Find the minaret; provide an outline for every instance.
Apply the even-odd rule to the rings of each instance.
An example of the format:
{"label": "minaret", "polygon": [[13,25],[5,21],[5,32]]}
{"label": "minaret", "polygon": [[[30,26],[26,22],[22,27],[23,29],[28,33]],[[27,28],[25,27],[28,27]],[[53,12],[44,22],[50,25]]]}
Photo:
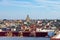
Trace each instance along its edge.
{"label": "minaret", "polygon": [[29,15],[27,15],[26,20],[26,22],[30,22],[30,18]]}

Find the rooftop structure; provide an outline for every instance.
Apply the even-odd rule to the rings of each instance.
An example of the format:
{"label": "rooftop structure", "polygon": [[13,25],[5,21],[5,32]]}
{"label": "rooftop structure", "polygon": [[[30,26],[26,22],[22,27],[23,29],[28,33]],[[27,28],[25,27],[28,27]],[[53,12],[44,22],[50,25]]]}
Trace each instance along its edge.
{"label": "rooftop structure", "polygon": [[26,20],[26,22],[30,22],[30,18],[29,15],[27,15]]}

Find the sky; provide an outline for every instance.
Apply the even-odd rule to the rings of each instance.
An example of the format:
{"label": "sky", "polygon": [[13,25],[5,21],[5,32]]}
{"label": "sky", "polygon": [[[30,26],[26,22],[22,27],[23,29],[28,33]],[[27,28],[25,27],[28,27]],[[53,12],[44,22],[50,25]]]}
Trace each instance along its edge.
{"label": "sky", "polygon": [[25,19],[28,14],[30,18],[33,19],[60,19],[60,0],[0,0],[0,19]]}

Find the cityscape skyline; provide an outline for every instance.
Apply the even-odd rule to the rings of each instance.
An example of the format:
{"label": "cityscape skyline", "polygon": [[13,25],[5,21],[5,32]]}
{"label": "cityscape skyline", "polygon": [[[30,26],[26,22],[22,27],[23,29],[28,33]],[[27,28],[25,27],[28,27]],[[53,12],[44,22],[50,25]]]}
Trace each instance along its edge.
{"label": "cityscape skyline", "polygon": [[0,19],[25,19],[28,14],[30,18],[33,19],[60,19],[60,0],[0,0]]}

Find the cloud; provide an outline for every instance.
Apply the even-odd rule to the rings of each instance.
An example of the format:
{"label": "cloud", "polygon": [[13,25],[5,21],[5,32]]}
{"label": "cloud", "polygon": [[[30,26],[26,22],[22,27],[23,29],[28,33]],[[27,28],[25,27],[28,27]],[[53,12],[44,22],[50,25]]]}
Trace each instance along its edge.
{"label": "cloud", "polygon": [[48,0],[34,0],[37,2],[41,2],[46,1]]}
{"label": "cloud", "polygon": [[32,8],[37,7],[45,7],[41,5],[42,6],[37,6],[38,4],[35,5],[33,1],[33,4],[32,2],[24,1],[18,1],[6,0],[2,0],[4,1],[0,2],[0,5],[7,6],[13,6],[24,7],[34,7]]}
{"label": "cloud", "polygon": [[37,3],[38,4],[50,7],[59,8],[60,8],[60,2],[56,0],[55,1],[47,0],[41,0],[43,1],[39,0],[35,0]]}
{"label": "cloud", "polygon": [[54,1],[50,0],[2,0],[4,1],[0,2],[0,5],[7,6],[12,6],[25,7],[32,7],[35,8],[35,7],[39,8],[37,7],[42,8],[40,7],[45,8],[50,8],[59,9],[60,7],[60,2],[58,0],[56,3],[56,0],[55,1],[53,0]]}
{"label": "cloud", "polygon": [[50,1],[60,1],[60,0],[47,0]]}
{"label": "cloud", "polygon": [[0,5],[8,6],[11,5],[9,6],[16,5],[14,6],[21,5],[29,5],[27,4],[31,5],[30,4],[29,2],[21,2],[17,1],[19,2],[15,1],[13,1],[7,0],[9,1],[6,0],[2,0],[4,1],[0,2]]}

